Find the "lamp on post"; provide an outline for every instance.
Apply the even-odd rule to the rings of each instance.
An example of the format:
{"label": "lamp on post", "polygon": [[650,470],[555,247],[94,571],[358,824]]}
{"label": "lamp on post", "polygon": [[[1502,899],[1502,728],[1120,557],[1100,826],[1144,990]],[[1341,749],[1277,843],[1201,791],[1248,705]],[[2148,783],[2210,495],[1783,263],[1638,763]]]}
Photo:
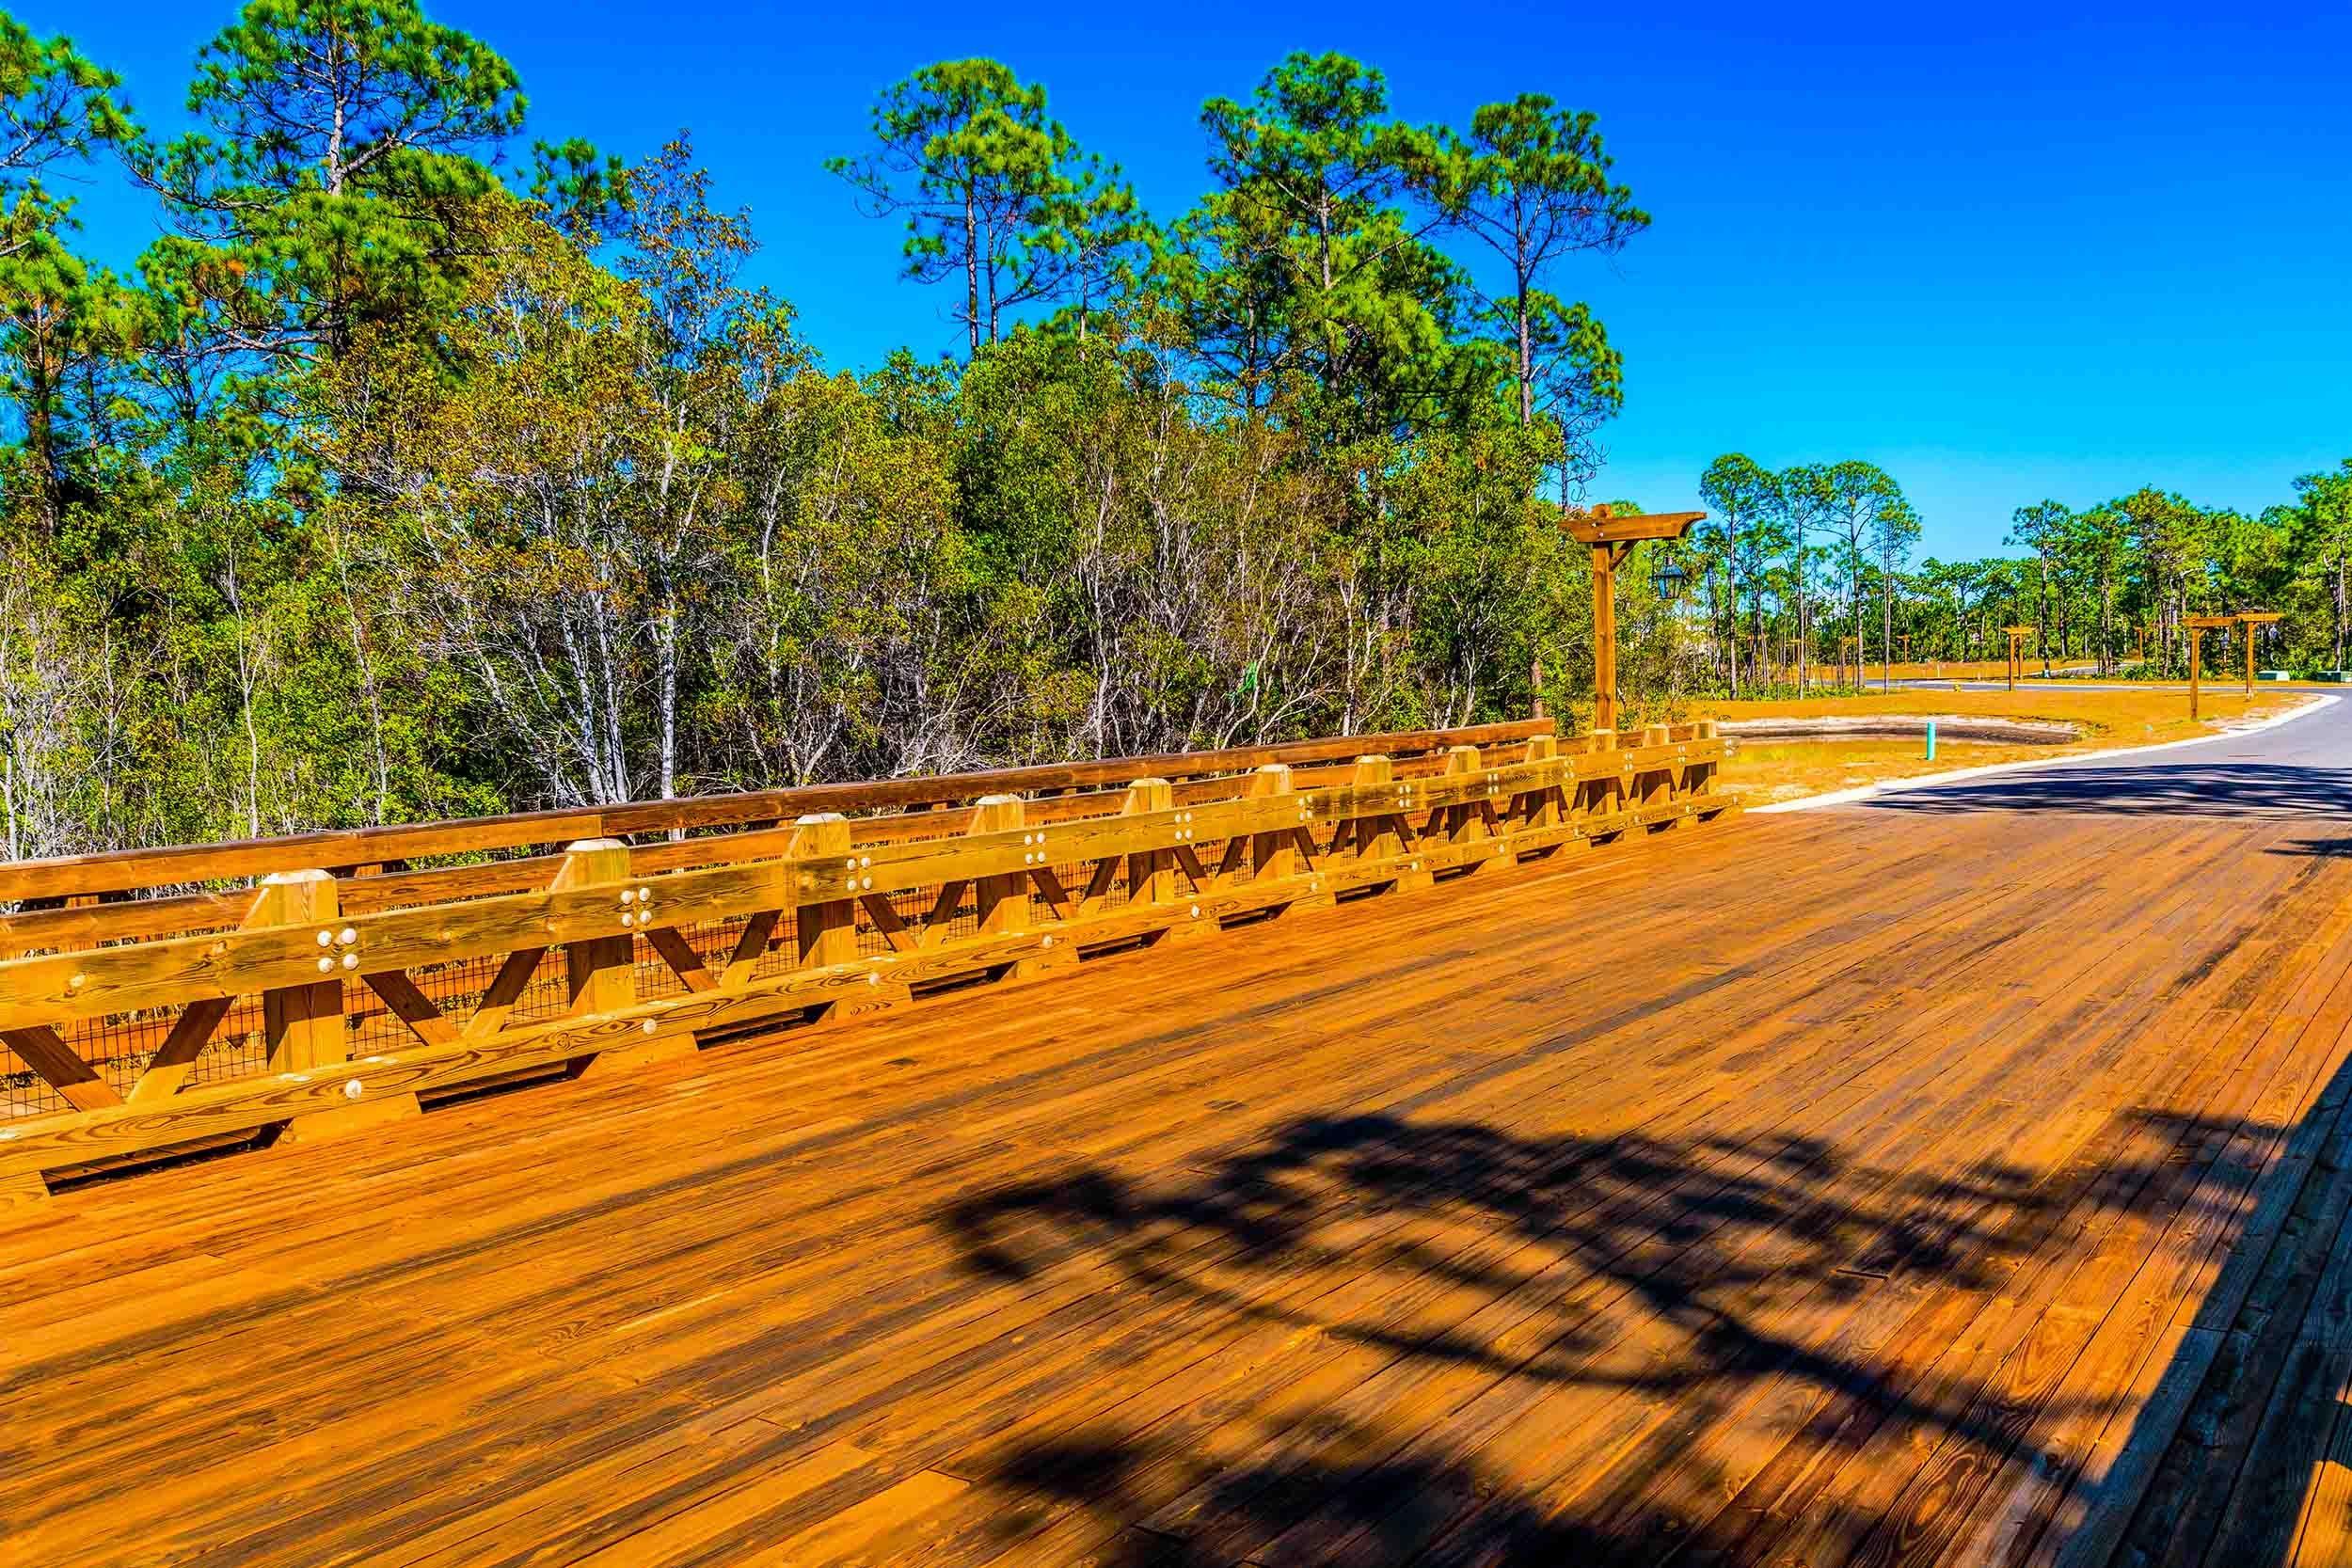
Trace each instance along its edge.
{"label": "lamp on post", "polygon": [[[1596,730],[1614,731],[1617,724],[1616,673],[1616,638],[1613,595],[1613,573],[1639,542],[1680,540],[1706,514],[1701,512],[1613,515],[1605,504],[1589,511],[1565,510],[1560,524],[1568,536],[1591,547],[1593,562]],[[1670,573],[1674,581],[1688,580],[1680,566],[1668,562],[1652,577],[1662,594]]]}
{"label": "lamp on post", "polygon": [[1670,558],[1664,558],[1653,570],[1651,579],[1652,590],[1661,602],[1670,606],[1678,602],[1687,586],[1689,574],[1680,564]]}

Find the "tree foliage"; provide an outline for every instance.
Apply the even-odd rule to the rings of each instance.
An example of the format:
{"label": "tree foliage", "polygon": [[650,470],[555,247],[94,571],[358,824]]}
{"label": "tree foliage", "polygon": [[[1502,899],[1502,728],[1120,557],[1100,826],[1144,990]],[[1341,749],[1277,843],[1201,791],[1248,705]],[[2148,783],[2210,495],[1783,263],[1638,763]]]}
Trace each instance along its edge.
{"label": "tree foliage", "polygon": [[927,66],[884,90],[872,108],[873,150],[829,160],[827,166],[850,183],[871,213],[904,217],[905,277],[926,284],[957,277],[963,286],[953,318],[966,326],[971,354],[1001,340],[1016,313],[1034,305],[1069,301],[1089,312],[1116,283],[1120,252],[1134,238],[1137,209],[1118,167],[1082,150],[1061,123],[1049,116],[1045,90],[991,59],[963,59]]}
{"label": "tree foliage", "polygon": [[303,356],[342,347],[363,324],[431,310],[475,245],[465,232],[469,214],[499,183],[487,165],[522,125],[526,106],[511,66],[476,39],[426,18],[413,0],[249,0],[237,20],[200,50],[185,104],[204,127],[159,148],[137,147],[132,167],[155,191],[177,231],[151,250],[143,266],[166,333],[188,355]]}
{"label": "tree foliage", "polygon": [[[2153,485],[2080,508],[2048,499],[2016,508],[2007,542],[2026,556],[1910,563],[1922,524],[1893,478],[1867,462],[1797,465],[1772,477],[1744,455],[1720,457],[1702,476],[1702,490],[1717,515],[1698,535],[1709,585],[1708,618],[1715,686],[1778,684],[1832,660],[1851,672],[1857,641],[1867,662],[1971,660],[2005,657],[2004,626],[2032,624],[2038,635],[2029,649],[2054,668],[2068,662],[2105,674],[2177,676],[2185,671],[2189,616],[2262,609],[2281,611],[2283,622],[2262,634],[2269,664],[2337,670],[2344,654],[2346,583],[2352,580],[2352,462],[2296,480],[2296,497],[2255,515],[2205,506]],[[1828,626],[1806,613],[1826,594],[1845,601]],[[1756,556],[1732,551],[1734,538],[1761,540]],[[1729,588],[1736,581],[1747,601],[1741,624]]]}
{"label": "tree foliage", "polygon": [[[1052,116],[1043,87],[988,59],[928,65],[879,95],[866,149],[831,162],[867,210],[905,223],[905,276],[947,289],[965,353],[946,363],[901,353],[859,374],[827,367],[784,301],[747,281],[759,244],[679,138],[625,165],[568,133],[532,141],[521,82],[496,48],[402,0],[250,0],[198,55],[185,99],[195,128],[164,142],[141,135],[104,70],[11,24],[0,36],[0,110],[17,135],[0,174],[16,223],[0,253],[0,356],[14,420],[0,476],[0,782],[14,854],[1500,717],[1569,697],[1588,626],[1582,579],[1540,497],[1619,401],[1620,365],[1599,320],[1559,290],[1571,251],[1613,248],[1639,226],[1586,118],[1531,96],[1482,112],[1465,135],[1399,122],[1379,71],[1340,55],[1297,55],[1201,114],[1208,195],[1165,229],[1142,214],[1120,172]],[[124,279],[75,254],[70,207],[40,182],[119,155],[164,230]],[[1443,247],[1514,201],[1534,214],[1529,271],[1493,291]]]}
{"label": "tree foliage", "polygon": [[[833,161],[866,209],[905,223],[905,276],[946,290],[963,352],[834,367],[756,276],[758,236],[678,138],[624,162],[566,131],[534,141],[520,81],[493,47],[401,0],[251,0],[195,60],[189,134],[158,144],[135,125],[114,77],[66,42],[0,24],[0,373],[10,416],[0,455],[0,801],[11,855],[1517,717],[1539,700],[1573,724],[1591,664],[1589,578],[1556,522],[1599,470],[1599,430],[1626,395],[1625,367],[1572,269],[1636,240],[1647,224],[1585,115],[1532,93],[1482,107],[1460,129],[1404,122],[1380,71],[1341,55],[1296,54],[1200,114],[1205,194],[1164,226],[1141,214],[1118,169],[1053,117],[1043,87],[987,59],[929,65],[881,92],[866,149]],[[1735,453],[1702,476],[1714,523],[1692,545],[1645,546],[1619,576],[1622,680],[1637,697],[1770,680],[1836,654],[1876,609],[1881,653],[1907,633],[1956,657],[2042,601],[2051,649],[2113,658],[2136,618],[2275,598],[2289,647],[2343,658],[2352,471],[2313,474],[2262,517],[2211,513],[2162,489],[2019,517],[2036,562],[1910,562],[1919,524],[1893,478],[1861,461],[1772,469]],[[59,176],[91,177],[114,160],[152,198],[162,237],[120,277],[83,257]],[[1677,610],[1651,592],[1649,567],[1670,558],[1701,576],[1705,603]]]}
{"label": "tree foliage", "polygon": [[1630,188],[1612,180],[1612,166],[1591,113],[1564,109],[1548,96],[1531,93],[1473,111],[1467,138],[1445,137],[1429,181],[1450,224],[1482,243],[1502,266],[1506,287],[1482,297],[1486,317],[1505,335],[1520,424],[1533,425],[1539,413],[1550,416],[1562,431],[1564,471],[1589,470],[1597,464],[1580,444],[1622,401],[1622,363],[1587,305],[1565,302],[1546,287],[1560,261],[1580,251],[1615,252],[1649,225],[1650,216],[1634,204]]}

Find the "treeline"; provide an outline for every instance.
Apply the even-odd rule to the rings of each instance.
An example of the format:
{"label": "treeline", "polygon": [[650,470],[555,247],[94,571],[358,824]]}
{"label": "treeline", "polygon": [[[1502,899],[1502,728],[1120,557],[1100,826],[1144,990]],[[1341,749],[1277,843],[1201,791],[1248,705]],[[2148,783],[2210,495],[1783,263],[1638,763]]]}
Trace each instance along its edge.
{"label": "treeline", "polygon": [[2352,461],[2294,480],[2292,496],[2253,514],[2204,507],[2153,486],[2079,510],[2051,499],[2016,508],[2006,542],[2026,553],[1971,561],[1910,562],[1920,540],[1920,522],[1893,478],[1862,461],[1771,470],[1737,452],[1707,468],[1700,488],[1712,515],[1688,546],[1688,559],[1705,585],[1708,685],[1727,693],[1787,686],[1824,670],[1850,682],[1862,663],[2004,658],[2007,626],[2033,626],[2029,657],[2086,663],[2100,673],[2171,677],[2186,670],[2188,616],[2274,610],[2285,618],[2264,631],[2258,651],[2266,665],[2306,673],[2344,669],[2352,616]]}
{"label": "treeline", "polygon": [[[630,163],[532,127],[517,75],[494,48],[397,0],[250,0],[193,62],[185,135],[151,131],[104,65],[0,14],[0,803],[9,856],[1522,716],[1540,702],[1573,725],[1589,705],[1589,575],[1556,515],[1595,488],[1626,371],[1600,321],[1570,296],[1574,270],[1648,227],[1588,115],[1527,93],[1446,127],[1402,121],[1377,70],[1340,55],[1295,55],[1200,113],[1204,195],[1181,214],[1145,214],[1116,163],[1054,118],[1044,89],[992,60],[942,61],[880,91],[866,126],[841,126],[840,199],[904,230],[903,277],[959,324],[959,353],[843,371],[800,331],[787,300],[751,282],[755,234],[696,163],[689,136]],[[2175,663],[2182,614],[2249,602],[2286,610],[2280,657],[2344,663],[2347,476],[2317,476],[2260,518],[2210,513],[2152,491],[2076,514],[2050,503],[2019,515],[2027,560],[1913,566],[1920,523],[1892,477],[1860,461],[1775,472],[1733,456],[1705,475],[1708,531],[1619,574],[1620,686],[1636,711],[1696,690],[1751,690],[1877,645],[1919,657],[1984,655],[1998,625],[2036,619],[2057,652],[2114,660],[2142,619]],[[147,199],[161,237],[119,272],[90,257],[69,193],[103,178]],[[1669,556],[1702,587],[1677,606],[1650,587]]]}
{"label": "treeline", "polygon": [[[1624,245],[1646,226],[1587,116],[1534,94],[1482,108],[1461,128],[1399,120],[1378,71],[1338,55],[1288,57],[1245,96],[1203,105],[1204,197],[1166,222],[1143,214],[1118,167],[1052,118],[1044,90],[993,61],[943,62],[881,92],[868,127],[842,127],[842,198],[905,229],[905,275],[948,303],[964,352],[851,372],[828,366],[784,299],[745,280],[757,241],[678,139],[628,165],[576,138],[532,139],[520,82],[496,50],[398,0],[251,0],[194,62],[185,135],[150,132],[104,64],[0,16],[0,361],[9,421],[0,468],[0,787],[9,856],[1524,715],[1540,695],[1571,715],[1589,670],[1587,578],[1555,524],[1598,467],[1595,434],[1621,401],[1622,363],[1592,312],[1557,292],[1578,257]],[[119,274],[85,255],[68,191],[92,178],[127,179],[151,201],[163,236]],[[1635,586],[1627,679],[1665,686],[1678,644]]]}

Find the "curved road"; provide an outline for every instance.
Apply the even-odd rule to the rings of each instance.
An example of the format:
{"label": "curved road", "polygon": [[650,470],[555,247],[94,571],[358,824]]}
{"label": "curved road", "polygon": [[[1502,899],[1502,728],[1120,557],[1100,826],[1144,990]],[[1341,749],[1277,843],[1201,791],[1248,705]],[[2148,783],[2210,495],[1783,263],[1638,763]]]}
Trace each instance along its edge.
{"label": "curved road", "polygon": [[2118,756],[2043,764],[1945,784],[1896,785],[1859,805],[1869,810],[1932,813],[2000,810],[2010,811],[2165,814],[2199,816],[2342,816],[2352,810],[2352,703],[2339,700],[2324,704],[2268,728],[2185,746],[2151,750],[2144,757]]}

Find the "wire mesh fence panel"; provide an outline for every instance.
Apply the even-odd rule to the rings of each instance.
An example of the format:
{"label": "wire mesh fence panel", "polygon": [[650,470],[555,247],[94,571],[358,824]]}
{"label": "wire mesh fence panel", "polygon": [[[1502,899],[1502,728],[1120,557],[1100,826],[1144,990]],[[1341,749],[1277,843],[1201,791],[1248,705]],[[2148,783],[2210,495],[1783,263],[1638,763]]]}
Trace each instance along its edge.
{"label": "wire mesh fence panel", "polygon": [[193,1059],[183,1087],[226,1082],[264,1072],[270,1064],[265,1003],[259,995],[235,998],[207,1041]]}
{"label": "wire mesh fence panel", "polygon": [[[731,959],[750,917],[741,915],[682,923],[671,928],[684,942],[699,970],[703,985],[715,985]],[[634,942],[635,995],[641,1000],[656,1000],[692,994],[696,987],[649,937],[640,935]]]}
{"label": "wire mesh fence panel", "polygon": [[797,936],[788,921],[778,921],[777,937],[771,940],[766,951],[755,959],[750,977],[755,981],[771,979],[798,968]]}
{"label": "wire mesh fence panel", "polygon": [[[888,954],[896,950],[889,932],[874,916],[869,907],[862,899],[854,916],[854,934],[860,958],[871,958]],[[886,900],[894,915],[898,914],[898,904],[894,900]],[[905,925],[904,916],[899,914],[900,924]]]}
{"label": "wire mesh fence panel", "polygon": [[508,1018],[510,1026],[558,1019],[570,1011],[571,997],[566,960],[561,949],[549,948],[538,959],[528,981]]}
{"label": "wire mesh fence panel", "polygon": [[105,1015],[75,1021],[59,1031],[69,1049],[95,1070],[118,1096],[124,1096],[168,1033],[174,1014],[157,1010],[145,1013]]}
{"label": "wire mesh fence panel", "polygon": [[0,1120],[47,1115],[70,1108],[63,1096],[11,1048],[0,1043]]}
{"label": "wire mesh fence panel", "polygon": [[650,942],[642,936],[633,940],[632,980],[634,997],[639,1000],[654,1000],[688,994],[691,989]]}
{"label": "wire mesh fence panel", "polygon": [[676,927],[710,974],[721,975],[735,958],[737,950],[750,923],[748,913],[712,920],[687,923]]}
{"label": "wire mesh fence panel", "polygon": [[931,893],[932,902],[925,912],[923,928],[929,942],[949,942],[977,936],[981,929],[976,891],[968,883],[957,888],[957,897],[944,910],[940,907],[939,895],[942,890],[923,890]]}

